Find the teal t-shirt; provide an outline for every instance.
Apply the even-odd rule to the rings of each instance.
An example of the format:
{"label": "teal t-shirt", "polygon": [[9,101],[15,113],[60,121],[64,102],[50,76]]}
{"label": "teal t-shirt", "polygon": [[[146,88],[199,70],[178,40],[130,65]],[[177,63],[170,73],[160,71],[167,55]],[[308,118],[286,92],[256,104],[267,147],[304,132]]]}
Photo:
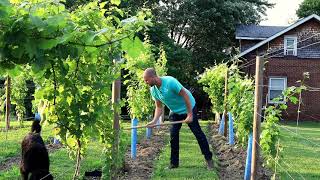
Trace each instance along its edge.
{"label": "teal t-shirt", "polygon": [[[164,104],[173,112],[179,114],[186,114],[187,112],[187,108],[186,103],[183,97],[179,95],[180,89],[184,88],[178,80],[173,77],[169,76],[162,76],[164,77],[160,77],[160,78],[162,82],[160,89],[156,86],[152,86],[150,89],[152,97],[154,100],[158,100],[160,101]],[[195,100],[190,91],[186,89],[185,89],[190,99],[191,104],[192,108],[195,106]]]}

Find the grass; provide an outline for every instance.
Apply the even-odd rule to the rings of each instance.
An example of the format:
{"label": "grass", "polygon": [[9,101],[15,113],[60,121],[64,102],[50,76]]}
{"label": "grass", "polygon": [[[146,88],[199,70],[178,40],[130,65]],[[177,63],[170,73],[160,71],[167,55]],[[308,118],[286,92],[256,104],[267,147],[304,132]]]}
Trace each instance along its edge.
{"label": "grass", "polygon": [[[62,148],[50,154],[50,171],[55,178],[55,179],[64,180],[68,180],[72,179],[74,171],[75,161],[69,158],[67,150],[64,148]],[[85,158],[81,161],[81,174],[83,175],[85,171],[92,171],[95,169],[101,169],[103,166],[103,162],[104,158],[103,157],[102,150],[103,146],[99,143],[97,142],[93,142],[89,144]],[[18,176],[19,178],[19,169],[18,165],[14,165],[10,170],[4,172],[0,172],[0,179],[12,180],[17,179]]]}
{"label": "grass", "polygon": [[[280,142],[283,147],[281,162],[280,163],[281,167],[277,166],[281,179],[304,179],[313,180],[320,179],[320,160],[318,156],[320,152],[320,123],[310,122],[304,122],[299,124],[298,135],[296,133],[296,127],[295,123],[289,123],[281,126],[281,140]],[[176,169],[170,170],[165,169],[168,165],[170,161],[170,147],[169,142],[164,149],[159,158],[155,163],[155,170],[152,179],[156,180],[161,179],[218,179],[217,172],[206,170],[204,158],[201,152],[195,137],[187,126],[183,125],[180,132],[180,167]],[[20,153],[20,143],[22,139],[29,131],[31,122],[24,123],[27,127],[8,131],[6,140],[6,132],[0,132],[0,163],[10,157],[18,156]],[[50,154],[50,159],[51,163],[50,168],[52,173],[56,179],[70,179],[73,175],[75,162],[68,157],[67,149],[62,148]],[[102,152],[103,145],[96,141],[89,142],[89,144],[86,155],[81,164],[81,174],[83,175],[85,171],[91,171],[95,169],[102,169],[104,158]],[[11,180],[19,178],[19,170],[18,165],[14,165],[10,170],[0,172],[0,179]],[[42,135],[45,140],[52,135],[52,126],[44,126]],[[138,129],[139,139],[143,138],[145,133],[145,129]],[[130,131],[122,131],[127,134],[126,141],[128,147],[130,141]],[[206,132],[206,128],[207,122],[201,122],[202,129]],[[127,122],[120,125],[123,127],[129,127],[131,123]],[[18,122],[12,121],[13,126],[19,126]],[[0,127],[5,124],[1,121]]]}
{"label": "grass", "polygon": [[[0,131],[0,163],[1,163],[5,160],[10,157],[13,157],[19,155],[21,151],[21,142],[23,139],[30,131],[31,122],[26,122],[28,123],[24,123],[27,127],[9,130],[8,132],[4,131]],[[49,125],[45,125],[47,126],[44,126],[41,134],[45,142],[50,136],[53,136],[52,133],[53,126]],[[30,124],[29,125],[29,126],[26,125]]]}
{"label": "grass", "polygon": [[[214,179],[218,179],[217,171],[207,171],[204,156],[202,155],[198,144],[193,134],[187,125],[184,124],[180,131],[180,164],[179,168],[175,169],[164,169],[169,165],[170,159],[170,144],[167,145],[157,161],[155,163],[155,170],[152,178],[153,180],[168,179],[208,179],[212,180]],[[202,126],[202,130],[206,132],[207,130],[206,126],[208,122],[200,121],[200,125]]]}
{"label": "grass", "polygon": [[[68,180],[72,178],[74,171],[75,161],[69,158],[67,148],[62,148],[50,154],[50,170],[53,175],[55,179]],[[8,139],[2,138],[0,140],[0,163],[6,159],[10,157],[18,156],[21,151],[20,144],[23,138],[30,130],[30,126],[28,127],[13,130],[9,130],[7,135]],[[92,171],[95,169],[100,169],[104,166],[104,162],[103,146],[100,142],[92,140],[88,145],[85,156],[81,162],[81,174],[83,176],[85,171]],[[4,179],[7,180],[12,180],[16,179],[20,176],[18,164],[6,171],[0,171],[0,180]],[[43,139],[45,140],[52,135],[52,125],[48,126],[43,126],[42,135]],[[131,131],[122,131],[126,134],[125,138],[125,146],[129,147],[130,143],[130,135]],[[145,128],[138,130],[139,139],[143,139],[145,132]],[[130,122],[121,123],[121,127],[130,127]],[[5,137],[6,132],[0,132],[0,137]]]}
{"label": "grass", "polygon": [[320,123],[312,122],[301,122],[298,127],[298,134],[296,134],[296,123],[290,123],[281,126],[281,139],[280,143],[283,147],[283,151],[281,153],[282,156],[280,162],[281,167],[277,167],[280,171],[281,179],[301,179],[316,180],[320,179],[320,161],[319,157],[320,151]]}
{"label": "grass", "polygon": [[[10,123],[10,128],[15,128],[20,127],[20,123],[16,120],[11,120]],[[24,121],[22,126],[25,127],[31,127],[32,121]],[[0,129],[4,129],[6,125],[6,122],[4,121],[0,121]]]}

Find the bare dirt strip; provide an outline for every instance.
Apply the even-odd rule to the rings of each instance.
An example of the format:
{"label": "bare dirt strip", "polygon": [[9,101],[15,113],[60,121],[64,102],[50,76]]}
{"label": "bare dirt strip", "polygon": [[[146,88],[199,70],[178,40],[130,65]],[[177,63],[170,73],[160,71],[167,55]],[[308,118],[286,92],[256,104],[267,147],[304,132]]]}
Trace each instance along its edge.
{"label": "bare dirt strip", "polygon": [[143,180],[150,179],[153,171],[153,166],[154,162],[159,156],[166,143],[165,137],[166,135],[166,129],[162,128],[160,130],[154,129],[153,128],[153,133],[150,139],[144,139],[138,144],[137,145],[137,156],[135,160],[134,161],[131,157],[131,152],[130,148],[126,153],[125,158],[125,166],[122,170],[122,171],[121,175],[116,179],[133,180],[131,179],[138,180]]}
{"label": "bare dirt strip", "polygon": [[[208,126],[210,134],[209,135],[209,139],[212,146],[218,159],[218,166],[219,176],[221,180],[243,180],[244,176],[246,160],[246,149],[236,145],[232,146],[228,144],[228,140],[225,137],[218,134],[218,125],[212,124]],[[261,180],[267,180],[271,178],[272,172],[266,168],[262,166],[261,162],[257,164],[259,164],[258,179]]]}

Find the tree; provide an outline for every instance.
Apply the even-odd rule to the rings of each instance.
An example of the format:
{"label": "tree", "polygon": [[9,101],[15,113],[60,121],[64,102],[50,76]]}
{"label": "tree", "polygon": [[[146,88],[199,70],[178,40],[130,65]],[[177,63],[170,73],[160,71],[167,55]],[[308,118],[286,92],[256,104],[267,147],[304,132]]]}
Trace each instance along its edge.
{"label": "tree", "polygon": [[[35,93],[35,101],[43,101],[48,122],[56,125],[55,131],[76,159],[76,166],[74,180],[80,173],[80,161],[90,137],[99,138],[104,144],[105,148],[106,168],[113,160],[110,154],[114,136],[112,132],[113,105],[111,101],[111,86],[113,81],[118,78],[118,67],[112,63],[123,51],[120,42],[130,38],[149,24],[145,12],[141,12],[136,15],[122,21],[117,17],[112,15],[105,19],[104,15],[109,13],[97,6],[98,2],[92,2],[75,9],[71,12],[60,2],[53,0],[41,0],[28,2],[1,0],[0,5],[0,74],[20,66],[24,68],[27,64],[31,66],[30,74],[35,82],[39,87]],[[114,6],[118,5],[120,1],[113,0]],[[114,7],[121,15],[123,10]],[[109,176],[110,172],[106,171],[105,175]]]}
{"label": "tree", "polygon": [[[234,35],[237,24],[258,24],[267,7],[273,7],[267,0],[160,0],[123,0],[120,5],[121,8],[126,9],[127,14],[124,17],[134,14],[142,8],[146,8],[151,9],[153,16],[153,26],[145,31],[150,38],[150,43],[156,48],[152,48],[153,54],[159,54],[159,46],[162,43],[167,56],[168,75],[174,76],[181,81],[188,87],[192,86],[199,92],[203,91],[198,86],[195,76],[204,71],[205,67],[213,66],[216,63],[229,60],[232,53],[236,53],[235,49],[237,42]],[[144,37],[143,32],[139,36],[142,40]],[[100,0],[100,2],[108,2],[111,0]],[[110,6],[106,5],[105,8],[110,10]]]}
{"label": "tree", "polygon": [[310,15],[315,14],[320,15],[320,1],[318,0],[304,0],[300,5],[296,13],[297,13],[298,17],[301,18],[306,17]]}
{"label": "tree", "polygon": [[26,99],[28,90],[27,84],[28,76],[28,71],[31,69],[28,67],[24,70],[20,70],[22,71],[19,75],[12,78],[12,83],[11,88],[12,94],[11,92],[12,104],[15,105],[15,109],[16,115],[20,125],[21,127],[23,124],[23,119],[26,113],[26,109],[25,104]]}
{"label": "tree", "polygon": [[[123,0],[119,6],[126,13],[122,18],[133,15],[142,8],[146,8],[151,9],[154,16],[154,27],[148,30],[148,35],[153,45],[158,48],[162,42],[168,57],[168,62],[169,74],[174,74],[182,71],[171,66],[174,66],[182,61],[193,69],[193,71],[202,72],[204,68],[224,60],[228,60],[230,56],[230,47],[235,47],[237,42],[234,37],[235,28],[237,24],[258,24],[261,19],[261,15],[265,15],[265,9],[273,6],[266,0],[160,0]],[[121,17],[109,2],[111,0],[99,0],[100,5],[105,9],[108,9],[114,15],[121,19]],[[90,0],[66,0],[67,7],[72,9],[76,6],[90,2]],[[187,79],[189,75],[186,73],[181,73],[185,76],[180,79]],[[158,54],[159,49],[155,49],[155,54]]]}
{"label": "tree", "polygon": [[234,48],[237,42],[234,37],[235,29],[237,24],[258,24],[261,19],[261,15],[265,14],[265,9],[273,6],[266,0],[163,0],[159,1],[153,0],[145,2],[141,0],[128,0],[126,3],[131,12],[134,12],[142,6],[151,9],[154,16],[154,26],[148,31],[152,44],[156,46],[162,42],[167,53],[168,63],[168,74],[175,76],[180,80],[188,82],[187,85],[196,86],[196,80],[193,80],[197,73],[202,73],[204,68],[229,59],[231,53],[235,53]]}
{"label": "tree", "polygon": [[201,72],[202,72],[205,66],[212,65],[217,61],[221,61],[229,57],[227,49],[231,47],[235,46],[236,42],[234,36],[235,28],[237,24],[256,24],[260,22],[262,13],[263,15],[267,7],[271,7],[271,4],[264,0],[193,0],[167,0],[160,4],[155,12],[155,16],[158,22],[162,22],[168,26],[170,38],[174,40],[176,44],[192,52],[194,68]]}

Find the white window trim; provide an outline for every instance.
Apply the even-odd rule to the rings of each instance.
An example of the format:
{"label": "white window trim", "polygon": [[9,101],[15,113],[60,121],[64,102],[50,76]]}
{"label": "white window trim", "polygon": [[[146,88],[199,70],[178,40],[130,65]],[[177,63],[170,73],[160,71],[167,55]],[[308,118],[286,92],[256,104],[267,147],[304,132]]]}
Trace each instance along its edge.
{"label": "white window trim", "polygon": [[271,104],[285,104],[286,100],[286,97],[283,98],[283,101],[273,101],[270,99],[271,83],[271,79],[279,79],[284,80],[284,90],[287,89],[287,77],[269,77],[268,93],[268,103]]}
{"label": "white window trim", "polygon": [[294,51],[293,56],[297,56],[297,36],[284,36],[284,55],[287,56],[288,56],[286,52],[287,52],[287,39],[294,39]]}

